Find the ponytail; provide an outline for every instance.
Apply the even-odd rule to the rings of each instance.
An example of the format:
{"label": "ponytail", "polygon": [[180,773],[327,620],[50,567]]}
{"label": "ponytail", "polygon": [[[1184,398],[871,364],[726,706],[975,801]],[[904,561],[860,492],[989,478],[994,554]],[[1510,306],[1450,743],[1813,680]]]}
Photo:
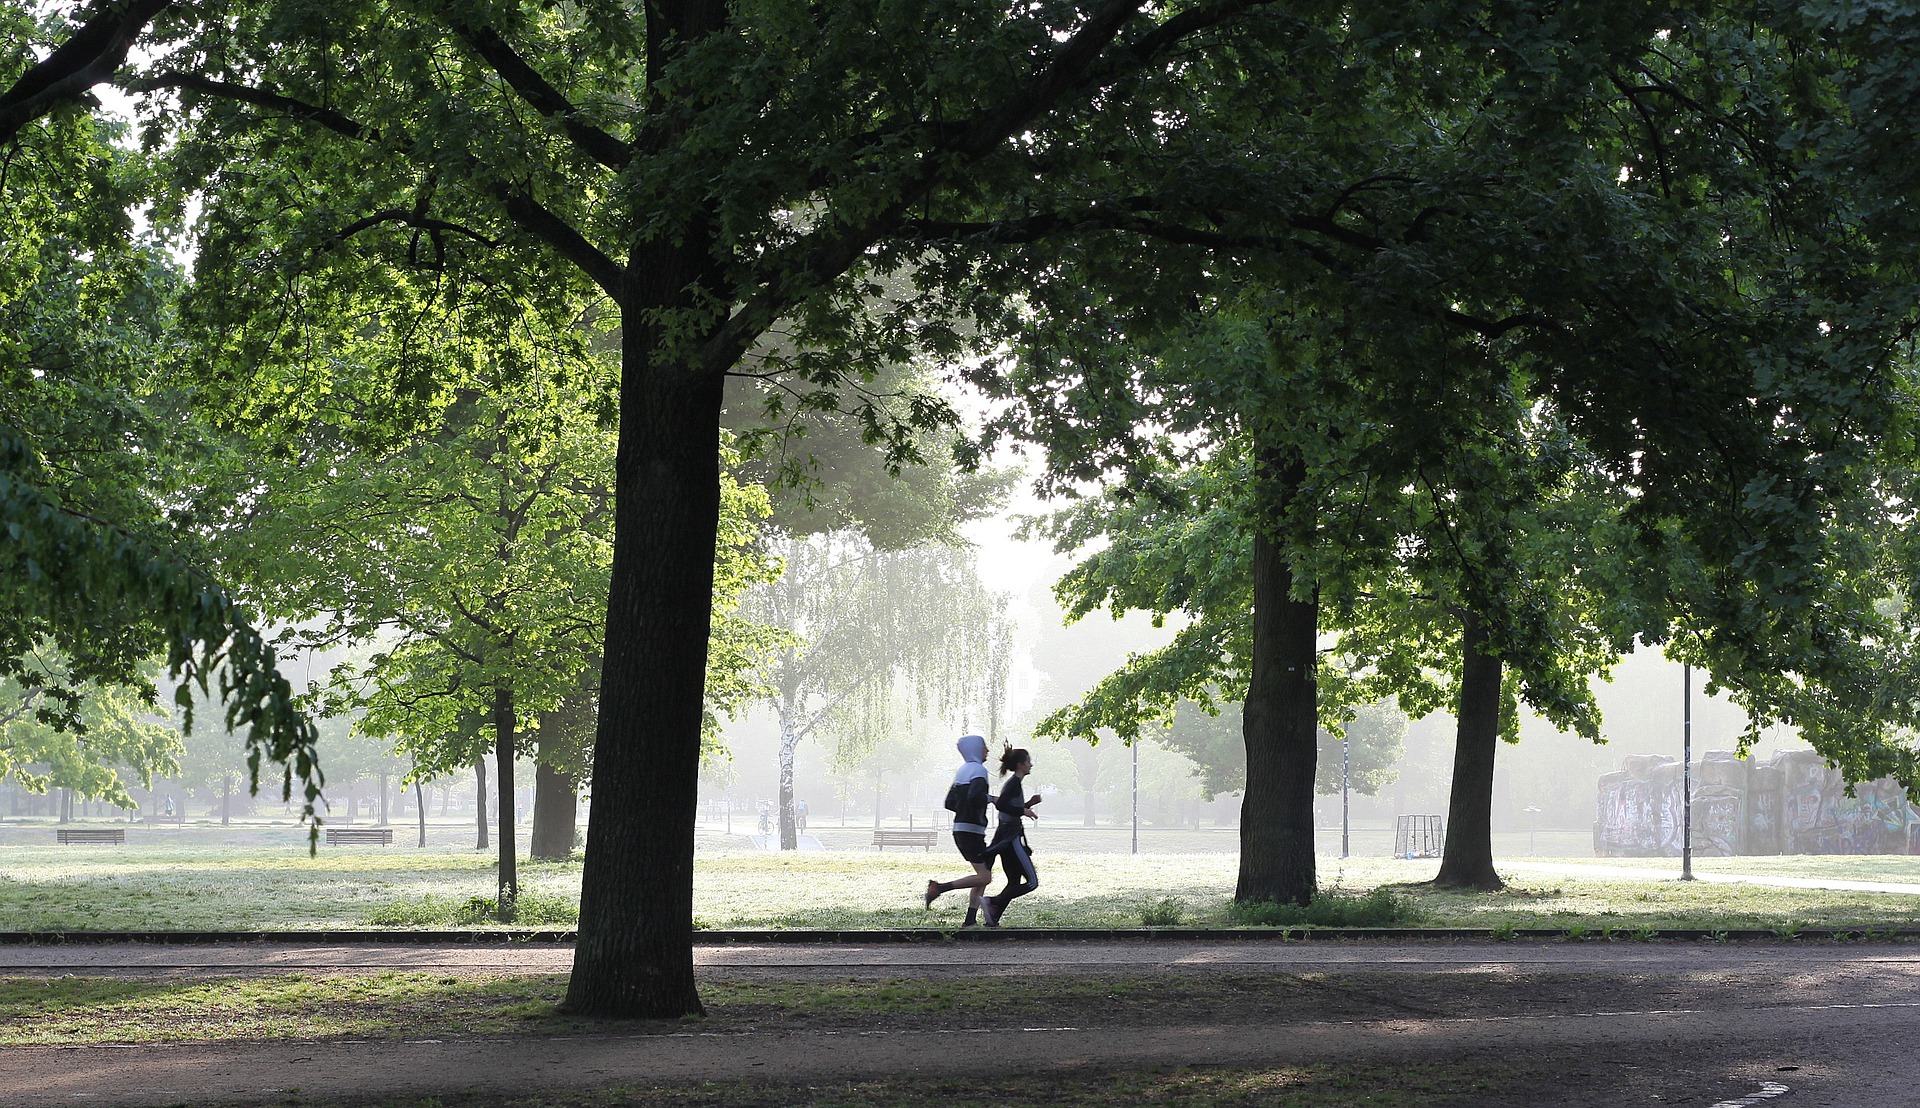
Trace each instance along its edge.
{"label": "ponytail", "polygon": [[1008,744],[1000,757],[999,770],[1001,776],[1007,775],[1018,765],[1029,758],[1029,752],[1023,748],[1016,748]]}

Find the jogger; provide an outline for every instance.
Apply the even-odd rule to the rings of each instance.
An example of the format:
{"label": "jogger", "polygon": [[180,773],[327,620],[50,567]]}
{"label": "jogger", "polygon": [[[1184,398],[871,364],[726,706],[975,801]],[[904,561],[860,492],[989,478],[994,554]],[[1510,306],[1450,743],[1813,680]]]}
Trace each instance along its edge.
{"label": "jogger", "polygon": [[975,874],[950,881],[928,880],[924,903],[928,908],[944,892],[963,888],[969,890],[969,901],[963,927],[976,925],[982,897],[980,892],[990,881],[992,858],[986,843],[986,811],[990,799],[985,760],[987,751],[986,740],[979,735],[966,735],[956,742],[963,760],[948,791],[945,806],[954,813],[953,836],[956,847],[963,858],[974,866]]}
{"label": "jogger", "polygon": [[982,920],[987,928],[996,928],[1011,901],[1038,889],[1039,881],[1024,835],[1024,819],[1037,817],[1032,807],[1040,802],[1040,797],[1025,799],[1023,779],[1032,771],[1032,761],[1028,750],[1009,747],[1004,750],[1000,760],[1000,770],[1003,775],[1011,774],[995,801],[999,816],[995,837],[988,849],[989,854],[1000,856],[1007,882],[1002,890],[984,901]]}

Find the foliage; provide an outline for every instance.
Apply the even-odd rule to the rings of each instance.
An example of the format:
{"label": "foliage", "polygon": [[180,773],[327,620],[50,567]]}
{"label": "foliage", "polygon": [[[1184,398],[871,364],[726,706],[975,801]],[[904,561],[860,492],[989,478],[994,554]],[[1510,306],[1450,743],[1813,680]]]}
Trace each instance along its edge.
{"label": "foliage", "polygon": [[[1348,787],[1369,797],[1398,778],[1408,721],[1391,700],[1360,705],[1338,731],[1320,728],[1315,789],[1324,796],[1341,792],[1343,743],[1347,743]],[[1236,701],[1221,693],[1218,712],[1211,714],[1188,702],[1177,704],[1171,721],[1155,738],[1192,759],[1206,799],[1245,788],[1245,751]],[[1070,712],[1086,707],[1082,705],[1062,710]]]}
{"label": "foliage", "polygon": [[[500,917],[497,903],[491,898],[476,895],[463,901],[456,898],[429,894],[416,899],[398,900],[377,906],[366,914],[365,922],[374,926],[404,928],[476,927],[495,925]],[[574,898],[536,891],[525,891],[516,900],[514,922],[517,927],[571,926],[577,922],[578,906]]]}
{"label": "foliage", "polygon": [[1234,901],[1227,910],[1228,918],[1236,923],[1253,926],[1358,927],[1374,928],[1411,926],[1419,920],[1419,913],[1412,902],[1383,885],[1360,895],[1321,890],[1306,905],[1269,901]]}
{"label": "foliage", "polygon": [[[49,723],[38,711],[49,681],[44,678],[27,685],[10,678],[0,682],[0,748],[0,777],[13,776],[29,791],[43,792],[50,787],[64,788],[84,797],[101,797],[124,809],[137,807],[117,769],[124,766],[143,786],[155,776],[173,774],[182,752],[181,733],[165,725],[154,705],[127,685],[81,685],[74,690],[80,698],[76,715]],[[232,764],[235,771],[243,766],[237,754]]]}
{"label": "foliage", "polygon": [[[262,760],[284,765],[283,794],[300,784],[310,811],[321,777],[312,752],[312,731],[275,666],[277,657],[224,587],[208,574],[191,532],[197,508],[179,498],[174,469],[195,443],[185,395],[165,379],[174,362],[171,327],[180,276],[154,244],[136,239],[128,212],[151,190],[151,169],[143,159],[114,145],[115,130],[60,96],[37,98],[34,56],[23,49],[0,59],[8,124],[0,180],[0,367],[0,676],[18,683],[42,725],[73,730],[130,711],[130,701],[154,696],[150,661],[159,658],[180,687],[184,727],[193,725],[189,687],[219,692],[229,730],[243,730],[251,783],[257,790]],[[35,42],[43,33],[28,8],[0,12],[0,28],[9,42]],[[161,753],[148,736],[123,751],[138,765]],[[73,764],[70,771],[106,788],[105,778]],[[98,752],[111,756],[109,737],[100,735]]]}
{"label": "foliage", "polygon": [[1187,903],[1179,897],[1164,897],[1141,906],[1140,925],[1148,927],[1167,927],[1178,926],[1182,923]]}

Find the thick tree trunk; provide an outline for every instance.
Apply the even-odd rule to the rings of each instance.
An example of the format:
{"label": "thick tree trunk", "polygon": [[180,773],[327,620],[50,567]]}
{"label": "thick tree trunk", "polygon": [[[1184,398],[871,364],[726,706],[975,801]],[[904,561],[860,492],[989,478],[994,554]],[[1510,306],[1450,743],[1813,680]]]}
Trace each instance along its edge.
{"label": "thick tree trunk", "polygon": [[486,761],[483,756],[475,763],[476,775],[476,815],[477,837],[476,850],[487,850],[490,846],[487,795],[487,776]]}
{"label": "thick tree trunk", "polygon": [[1241,849],[1236,900],[1306,904],[1316,891],[1313,794],[1317,757],[1317,708],[1315,674],[1317,662],[1317,602],[1292,599],[1293,575],[1285,555],[1272,534],[1305,474],[1296,462],[1278,470],[1254,537],[1252,566],[1254,594],[1252,667],[1243,714],[1243,737],[1247,753],[1247,773],[1241,820]]}
{"label": "thick tree trunk", "polygon": [[1499,732],[1503,663],[1498,656],[1485,652],[1486,634],[1481,622],[1472,612],[1463,616],[1461,675],[1455,758],[1442,862],[1435,885],[1493,891],[1505,887],[1494,866],[1490,834],[1491,805]]}
{"label": "thick tree trunk", "polygon": [[516,836],[515,745],[516,719],[512,692],[504,687],[496,689],[492,714],[496,738],[495,755],[498,790],[498,848],[497,919],[509,923],[515,918],[518,897]]}
{"label": "thick tree trunk", "polygon": [[[616,483],[616,544],[610,586],[599,716],[592,771],[596,801],[590,809],[577,944],[565,1007],[576,1014],[671,1019],[703,1012],[695,986],[692,950],[693,845],[719,501],[718,428],[723,378],[653,361],[661,337],[636,306],[627,311]],[[631,279],[651,286],[639,303],[673,303],[706,260],[697,234],[691,243],[661,248],[667,257],[634,259]]]}
{"label": "thick tree trunk", "polygon": [[379,777],[378,818],[377,822],[379,826],[386,826],[390,823],[388,793],[389,795],[390,774],[382,772]]}
{"label": "thick tree trunk", "polygon": [[535,791],[533,824],[530,837],[530,855],[536,858],[565,861],[572,855],[576,832],[577,810],[577,784],[573,778],[554,769],[544,762],[537,762],[535,769]]}
{"label": "thick tree trunk", "polygon": [[787,713],[781,713],[780,740],[778,751],[778,809],[780,848],[784,851],[797,850],[797,832],[794,797],[793,771],[799,736],[793,732]]}

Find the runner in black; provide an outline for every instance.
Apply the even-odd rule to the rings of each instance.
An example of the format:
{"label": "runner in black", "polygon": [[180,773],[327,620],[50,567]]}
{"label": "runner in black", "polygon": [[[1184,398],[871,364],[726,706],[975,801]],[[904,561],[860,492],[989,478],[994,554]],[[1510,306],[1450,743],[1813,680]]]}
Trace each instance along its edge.
{"label": "runner in black", "polygon": [[999,769],[1003,775],[1011,774],[995,801],[999,819],[994,839],[987,851],[1001,858],[1007,882],[1001,891],[984,902],[982,920],[987,928],[996,928],[1010,901],[1038,889],[1039,881],[1025,837],[1024,819],[1038,817],[1032,808],[1040,802],[1041,797],[1025,798],[1023,780],[1032,770],[1032,759],[1026,749],[1007,747],[1001,756]]}

